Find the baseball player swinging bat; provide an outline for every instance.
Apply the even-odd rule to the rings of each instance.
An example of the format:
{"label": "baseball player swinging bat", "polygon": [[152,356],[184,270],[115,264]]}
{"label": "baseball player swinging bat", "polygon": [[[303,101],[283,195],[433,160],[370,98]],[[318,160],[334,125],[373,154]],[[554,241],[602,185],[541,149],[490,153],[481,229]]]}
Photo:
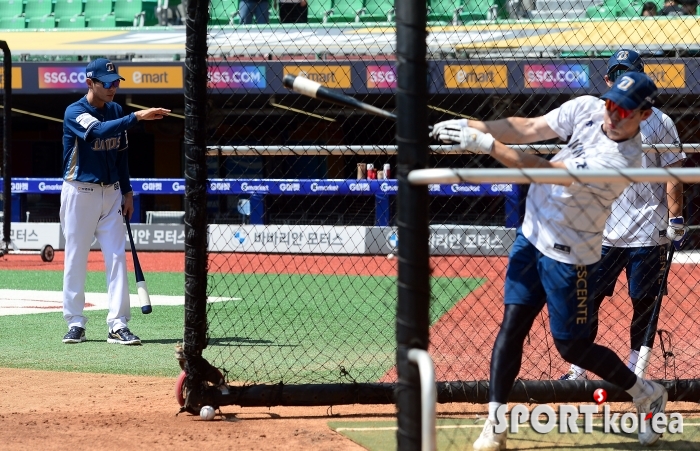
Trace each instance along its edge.
{"label": "baseball player swinging bat", "polygon": [[141,307],[142,314],[149,314],[152,312],[152,308],[146,283],[142,269],[141,269],[131,231],[129,219],[125,217],[126,221],[126,225],[128,233],[135,271],[135,277],[137,286],[137,290]]}
{"label": "baseball player swinging bat", "polygon": [[646,330],[644,339],[635,368],[635,374],[640,377],[644,378],[650,360],[659,318],[662,300],[666,288],[666,284],[675,250],[675,246],[671,243],[667,259],[666,267],[662,276],[661,285],[652,313],[649,324]]}

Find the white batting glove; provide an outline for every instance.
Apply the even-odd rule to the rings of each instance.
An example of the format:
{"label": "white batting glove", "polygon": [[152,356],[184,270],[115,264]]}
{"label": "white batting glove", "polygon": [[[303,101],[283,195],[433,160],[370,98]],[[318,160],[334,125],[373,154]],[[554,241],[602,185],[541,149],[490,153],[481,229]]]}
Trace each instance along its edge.
{"label": "white batting glove", "polygon": [[448,129],[454,132],[459,132],[463,128],[468,127],[468,119],[454,119],[437,123],[433,127],[430,137],[437,139],[441,139],[439,137],[440,133]]}
{"label": "white batting glove", "polygon": [[469,127],[461,129],[458,133],[448,130],[444,130],[440,135],[440,139],[446,142],[455,142],[459,144],[461,149],[471,151],[475,153],[486,154],[490,154],[493,148],[495,140],[492,135]]}
{"label": "white batting glove", "polygon": [[669,219],[669,224],[667,228],[667,238],[671,240],[676,250],[680,250],[684,243],[687,236],[687,228],[684,223],[684,219],[681,215],[681,217],[674,217]]}

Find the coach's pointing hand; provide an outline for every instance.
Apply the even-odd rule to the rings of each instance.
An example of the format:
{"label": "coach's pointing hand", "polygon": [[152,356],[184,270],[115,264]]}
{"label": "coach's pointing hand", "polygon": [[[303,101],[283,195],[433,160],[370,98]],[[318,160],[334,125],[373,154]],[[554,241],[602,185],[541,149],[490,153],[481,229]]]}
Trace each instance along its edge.
{"label": "coach's pointing hand", "polygon": [[136,111],[134,114],[139,121],[144,120],[154,120],[161,119],[166,116],[168,116],[171,110],[163,108],[148,108],[150,109]]}

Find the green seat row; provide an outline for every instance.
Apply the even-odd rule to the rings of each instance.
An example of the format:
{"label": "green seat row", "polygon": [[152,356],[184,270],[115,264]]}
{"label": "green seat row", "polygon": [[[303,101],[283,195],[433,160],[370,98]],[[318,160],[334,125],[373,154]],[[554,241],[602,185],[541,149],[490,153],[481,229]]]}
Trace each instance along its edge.
{"label": "green seat row", "polygon": [[[308,23],[368,23],[393,22],[395,14],[394,0],[308,0]],[[480,20],[507,19],[507,13],[504,4],[505,0],[427,0],[428,16],[428,22],[440,22],[458,25],[463,23]],[[238,0],[211,0],[209,25],[234,25],[240,22]],[[279,23],[278,13],[271,8],[270,13],[270,23]]]}
{"label": "green seat row", "polygon": [[116,0],[113,4],[112,0],[88,0],[84,3],[80,0],[55,0],[55,4],[50,0],[26,0],[25,4],[20,0],[0,0],[0,29],[45,28],[106,28],[112,28],[118,26],[132,26],[143,25],[144,16],[142,0]]}

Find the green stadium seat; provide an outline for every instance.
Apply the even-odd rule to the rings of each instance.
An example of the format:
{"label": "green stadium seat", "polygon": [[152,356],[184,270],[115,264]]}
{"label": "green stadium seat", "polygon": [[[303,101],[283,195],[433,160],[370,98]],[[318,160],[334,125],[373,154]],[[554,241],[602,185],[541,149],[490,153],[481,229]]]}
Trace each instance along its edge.
{"label": "green stadium seat", "polygon": [[508,14],[505,5],[505,1],[501,0],[464,0],[464,7],[460,12],[459,17],[462,22],[466,22],[482,20],[508,19]]}
{"label": "green stadium seat", "polygon": [[114,11],[115,21],[118,26],[144,26],[145,18],[145,13],[143,9],[143,4],[142,0],[116,0],[114,7]]}
{"label": "green stadium seat", "polygon": [[27,19],[27,29],[52,29],[56,27],[55,17],[51,16],[43,16],[41,17],[31,17]]}
{"label": "green stadium seat", "polygon": [[115,16],[111,15],[105,15],[103,16],[87,17],[87,28],[115,28],[116,26]]}
{"label": "green stadium seat", "polygon": [[83,6],[82,0],[56,0],[54,8],[54,16],[58,18],[77,16],[82,14]]}
{"label": "green stadium seat", "polygon": [[22,15],[23,11],[23,0],[0,0],[0,18],[7,18],[18,17]]}
{"label": "green stadium seat", "polygon": [[393,0],[366,0],[365,5],[360,15],[360,22],[393,22],[395,17],[395,9]]}
{"label": "green stadium seat", "polygon": [[495,19],[498,14],[498,6],[492,4],[491,0],[468,0],[464,3],[460,0],[429,0],[428,13],[428,22],[436,22],[449,23],[453,25],[459,25],[463,23],[478,20]]}
{"label": "green stadium seat", "polygon": [[591,18],[611,19],[618,18],[632,18],[641,16],[642,3],[637,0],[605,0],[603,4],[599,6],[592,6],[586,9],[586,17]]}
{"label": "green stadium seat", "polygon": [[238,11],[238,0],[211,0],[210,5],[210,12],[209,25],[229,25],[233,24],[235,18],[235,23],[238,23],[239,18]]}
{"label": "green stadium seat", "polygon": [[57,18],[57,28],[66,29],[81,29],[86,27],[86,21],[84,16],[80,15],[78,16],[66,16]]}
{"label": "green stadium seat", "polygon": [[51,0],[26,0],[25,11],[24,15],[27,20],[38,17],[44,17],[52,15],[52,9],[53,5]]}
{"label": "green stadium seat", "polygon": [[[112,0],[87,0],[85,4],[84,14],[89,27],[90,25],[90,21],[96,18],[101,17],[108,16],[112,14]],[[111,17],[114,19],[114,16]]]}
{"label": "green stadium seat", "polygon": [[24,17],[0,17],[0,29],[22,29],[26,28],[26,21]]}
{"label": "green stadium seat", "polygon": [[328,20],[329,12],[332,8],[333,4],[332,0],[319,0],[315,1],[308,1],[308,23],[326,23]]}
{"label": "green stadium seat", "polygon": [[332,8],[328,12],[327,18],[326,22],[333,23],[352,23],[360,21],[359,17],[364,7],[363,0],[334,0]]}
{"label": "green stadium seat", "polygon": [[[280,24],[280,19],[278,10],[273,7],[272,6],[269,10],[269,24]],[[238,23],[240,21],[238,20],[234,20],[234,23]],[[233,18],[235,19],[239,18],[238,14],[237,16]]]}

